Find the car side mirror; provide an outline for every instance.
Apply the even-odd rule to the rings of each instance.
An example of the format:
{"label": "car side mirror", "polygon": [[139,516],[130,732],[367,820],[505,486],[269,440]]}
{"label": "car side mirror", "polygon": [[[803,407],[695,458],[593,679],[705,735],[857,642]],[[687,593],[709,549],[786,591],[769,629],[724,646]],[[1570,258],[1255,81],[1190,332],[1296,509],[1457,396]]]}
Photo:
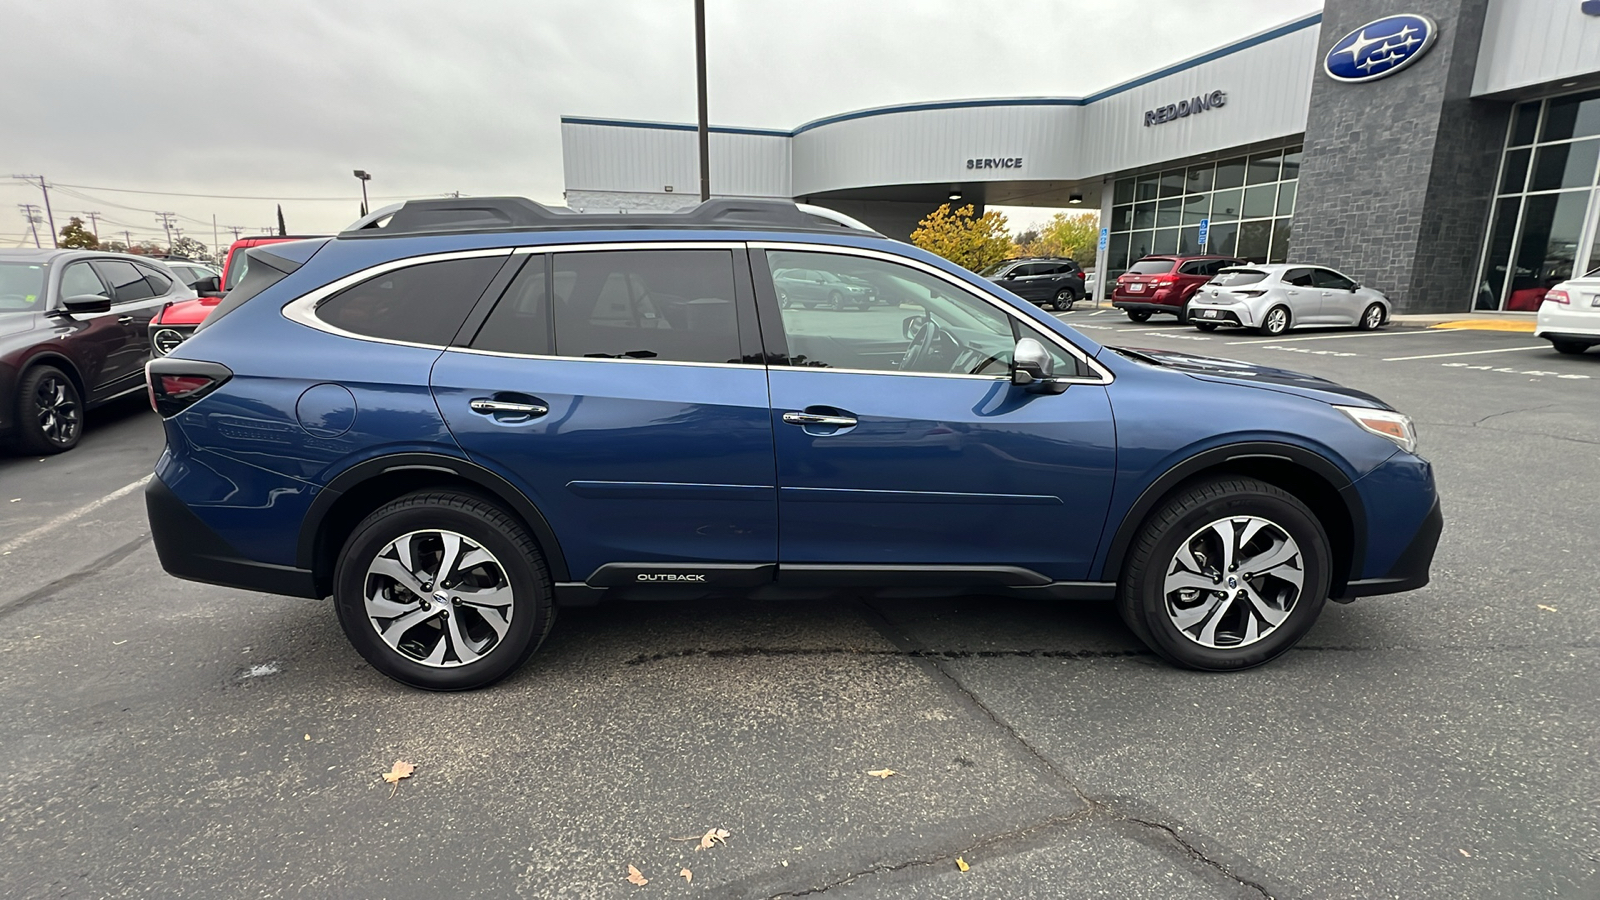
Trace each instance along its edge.
{"label": "car side mirror", "polygon": [[109,298],[98,295],[80,295],[64,299],[64,308],[68,313],[81,314],[109,312],[111,308],[111,302]]}
{"label": "car side mirror", "polygon": [[1052,358],[1044,346],[1034,338],[1024,337],[1017,341],[1013,354],[1011,381],[1012,385],[1027,387],[1031,392],[1046,393],[1061,393],[1068,385],[1055,381]]}
{"label": "car side mirror", "polygon": [[221,290],[221,281],[219,276],[210,276],[197,281],[193,288],[198,294],[203,296],[209,294],[220,294]]}

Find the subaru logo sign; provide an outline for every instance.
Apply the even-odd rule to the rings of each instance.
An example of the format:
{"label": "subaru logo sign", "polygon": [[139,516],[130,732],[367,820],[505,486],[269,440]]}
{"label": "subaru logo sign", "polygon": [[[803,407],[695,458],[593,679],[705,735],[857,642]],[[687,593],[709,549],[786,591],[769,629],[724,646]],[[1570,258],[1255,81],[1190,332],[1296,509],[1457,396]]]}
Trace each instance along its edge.
{"label": "subaru logo sign", "polygon": [[1415,62],[1431,47],[1437,35],[1437,25],[1428,17],[1415,14],[1399,14],[1375,20],[1348,34],[1335,43],[1324,58],[1324,69],[1331,78],[1346,83],[1368,82],[1392,75]]}

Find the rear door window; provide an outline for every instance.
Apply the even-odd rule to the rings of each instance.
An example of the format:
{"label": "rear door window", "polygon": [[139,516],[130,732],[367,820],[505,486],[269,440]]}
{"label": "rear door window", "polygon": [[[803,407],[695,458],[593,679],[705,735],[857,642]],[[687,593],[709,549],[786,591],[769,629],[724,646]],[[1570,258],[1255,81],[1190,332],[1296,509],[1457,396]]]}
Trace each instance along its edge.
{"label": "rear door window", "polygon": [[1356,286],[1355,282],[1331,270],[1317,269],[1312,272],[1313,282],[1317,287],[1328,290],[1352,291]]}
{"label": "rear door window", "polygon": [[172,287],[172,280],[171,276],[158,272],[151,268],[140,266],[140,270],[149,284],[154,296],[164,295]]}
{"label": "rear door window", "polygon": [[357,335],[407,343],[442,346],[450,343],[474,304],[507,259],[502,255],[424,263],[390,271],[356,284],[320,302],[315,316],[332,326]]}
{"label": "rear door window", "polygon": [[544,255],[538,255],[528,261],[501,297],[471,343],[472,349],[527,355],[547,355],[551,353],[550,310],[547,294],[547,269]]}
{"label": "rear door window", "polygon": [[1286,272],[1282,277],[1282,281],[1288,284],[1299,287],[1311,287],[1315,286],[1311,269],[1294,269]]}
{"label": "rear door window", "polygon": [[1235,287],[1258,283],[1266,279],[1267,273],[1263,271],[1250,269],[1224,269],[1213,280],[1214,284],[1226,287]]}
{"label": "rear door window", "polygon": [[[566,357],[631,359],[715,363],[741,362],[732,251],[718,249],[601,251],[558,254],[553,258],[555,353]],[[815,272],[796,272],[790,277],[818,277]]]}
{"label": "rear door window", "polygon": [[147,299],[155,295],[150,284],[146,281],[140,269],[130,263],[117,260],[97,260],[92,265],[113,289],[112,298],[115,303],[124,303]]}

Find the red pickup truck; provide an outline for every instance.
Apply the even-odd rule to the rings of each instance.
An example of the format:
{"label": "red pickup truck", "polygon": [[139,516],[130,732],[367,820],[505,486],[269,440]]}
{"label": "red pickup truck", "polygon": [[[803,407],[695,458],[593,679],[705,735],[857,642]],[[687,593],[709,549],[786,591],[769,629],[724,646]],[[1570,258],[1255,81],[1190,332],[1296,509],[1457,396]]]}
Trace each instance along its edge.
{"label": "red pickup truck", "polygon": [[244,274],[243,253],[248,249],[269,244],[304,239],[311,236],[263,236],[240,238],[230,246],[224,265],[219,291],[203,291],[198,298],[171,304],[154,317],[147,329],[154,357],[165,356],[190,336],[214,307],[218,305],[225,294],[235,286]]}

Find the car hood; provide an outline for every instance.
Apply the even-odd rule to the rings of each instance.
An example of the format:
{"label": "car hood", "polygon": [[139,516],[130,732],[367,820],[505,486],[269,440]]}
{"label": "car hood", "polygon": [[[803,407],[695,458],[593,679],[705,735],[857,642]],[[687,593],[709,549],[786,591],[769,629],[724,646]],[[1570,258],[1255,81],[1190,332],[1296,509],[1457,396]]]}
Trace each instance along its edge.
{"label": "car hood", "polygon": [[1115,347],[1110,348],[1154,365],[1179,370],[1199,379],[1250,385],[1305,397],[1333,404],[1349,404],[1354,399],[1360,405],[1386,409],[1391,408],[1374,396],[1320,377],[1290,370],[1235,360],[1192,355],[1167,349]]}
{"label": "car hood", "polygon": [[172,303],[160,315],[157,320],[157,324],[176,325],[198,325],[220,303],[221,299],[208,297],[184,300]]}

